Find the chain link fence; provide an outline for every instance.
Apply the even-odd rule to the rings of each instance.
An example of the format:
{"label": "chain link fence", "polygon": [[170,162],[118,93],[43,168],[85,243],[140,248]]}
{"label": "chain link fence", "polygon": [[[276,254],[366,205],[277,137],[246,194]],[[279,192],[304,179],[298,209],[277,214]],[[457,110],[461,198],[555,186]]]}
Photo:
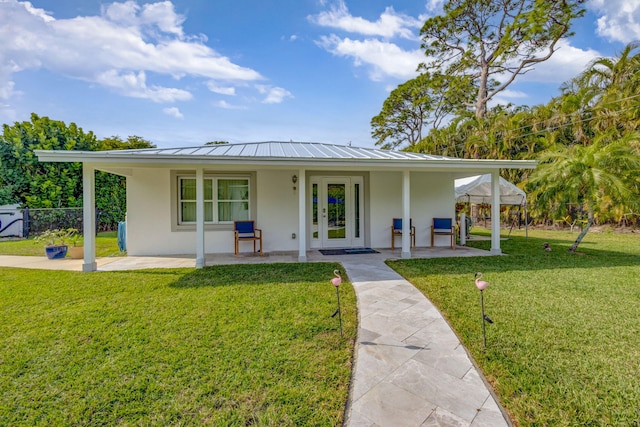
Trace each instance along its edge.
{"label": "chain link fence", "polygon": [[[5,237],[17,237],[28,238],[38,235],[47,230],[74,228],[83,233],[83,208],[36,208],[32,209],[6,208],[0,210],[0,238]],[[124,221],[125,213],[118,210],[104,211],[97,210],[96,213],[96,233],[108,231],[117,231],[119,222]]]}

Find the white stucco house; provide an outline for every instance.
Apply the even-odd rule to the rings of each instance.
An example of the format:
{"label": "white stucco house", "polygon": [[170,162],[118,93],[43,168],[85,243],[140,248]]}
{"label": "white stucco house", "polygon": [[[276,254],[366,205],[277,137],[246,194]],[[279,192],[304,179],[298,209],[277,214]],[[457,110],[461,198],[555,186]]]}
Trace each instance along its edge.
{"label": "white stucco house", "polygon": [[[127,183],[127,254],[139,256],[188,254],[195,255],[197,267],[204,267],[205,254],[232,253],[234,249],[233,224],[234,219],[252,219],[263,231],[264,253],[295,251],[300,261],[305,261],[308,250],[327,248],[387,248],[391,246],[390,229],[393,217],[402,218],[405,228],[411,222],[416,228],[416,246],[430,246],[430,228],[434,217],[455,218],[454,179],[483,174],[492,174],[495,198],[499,196],[499,170],[505,168],[535,168],[535,161],[485,160],[461,159],[414,153],[316,143],[281,142],[210,145],[200,147],[143,149],[94,152],[36,150],[38,160],[45,162],[82,162],[83,169],[85,257],[83,271],[95,271],[95,197],[94,193],[95,171],[99,170],[125,176]],[[492,253],[500,254],[499,225],[496,220],[492,230]],[[411,257],[410,239],[405,231],[401,244],[401,257]],[[437,236],[435,246],[447,246],[451,243],[446,236]],[[499,203],[493,203],[493,217],[498,217]]]}

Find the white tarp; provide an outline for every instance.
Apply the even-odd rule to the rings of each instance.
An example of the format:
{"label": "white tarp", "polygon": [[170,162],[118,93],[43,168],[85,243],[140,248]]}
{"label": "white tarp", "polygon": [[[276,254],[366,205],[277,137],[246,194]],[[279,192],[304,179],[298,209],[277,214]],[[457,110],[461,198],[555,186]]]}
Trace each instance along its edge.
{"label": "white tarp", "polygon": [[[492,204],[492,197],[491,174],[487,174],[464,178],[455,180],[455,192],[456,202],[470,202],[476,204]],[[500,176],[500,203],[506,205],[526,205],[526,193],[505,179]]]}

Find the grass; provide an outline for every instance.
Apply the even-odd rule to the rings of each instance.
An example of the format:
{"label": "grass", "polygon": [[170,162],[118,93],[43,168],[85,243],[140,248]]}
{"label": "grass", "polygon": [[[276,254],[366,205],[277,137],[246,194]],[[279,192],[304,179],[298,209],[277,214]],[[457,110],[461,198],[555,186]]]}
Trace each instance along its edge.
{"label": "grass", "polygon": [[178,425],[263,426],[340,425],[347,398],[356,328],[355,294],[346,280],[341,288],[344,337],[340,336],[337,318],[330,317],[336,307],[336,294],[329,282],[336,264],[324,263],[247,265],[208,267],[202,270],[180,269],[87,273],[0,268],[0,425],[25,426],[74,425]]}
{"label": "grass", "polygon": [[[637,234],[589,233],[574,256],[567,252],[578,233],[531,231],[529,239],[525,239],[522,231],[515,231],[510,240],[501,242],[502,249],[508,256],[394,261],[389,264],[414,284],[440,308],[494,388],[501,402],[518,426],[561,426],[592,425],[623,426],[640,425],[640,285],[640,238]],[[480,270],[490,285],[484,292],[485,310],[495,323],[487,325],[487,349],[483,347],[479,292],[474,284],[473,275]],[[468,244],[488,250],[491,242],[474,242]],[[552,252],[542,251],[542,242],[551,243]]]}
{"label": "grass", "polygon": [[[0,255],[40,256],[45,256],[43,244],[36,242],[31,238],[29,239],[12,240],[8,239],[0,239]],[[122,256],[127,254],[120,251],[117,244],[117,232],[100,232],[96,238],[96,256],[100,257],[117,256]]]}

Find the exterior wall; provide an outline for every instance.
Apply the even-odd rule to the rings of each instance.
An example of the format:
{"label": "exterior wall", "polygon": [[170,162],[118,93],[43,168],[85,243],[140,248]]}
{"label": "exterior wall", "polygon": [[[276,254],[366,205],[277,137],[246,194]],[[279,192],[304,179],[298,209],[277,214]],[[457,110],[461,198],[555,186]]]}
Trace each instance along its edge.
{"label": "exterior wall", "polygon": [[134,169],[131,176],[127,177],[127,252],[131,255],[158,255],[195,254],[196,240],[195,232],[171,232],[171,187],[170,173],[168,169],[142,168]]}
{"label": "exterior wall", "polygon": [[[263,241],[266,253],[280,251],[294,251],[298,249],[298,193],[299,183],[296,184],[296,190],[293,190],[292,176],[298,173],[295,171],[267,170],[258,171],[257,178],[257,226],[263,230]],[[292,233],[296,233],[296,239],[292,239]]]}
{"label": "exterior wall", "polygon": [[[195,254],[196,242],[196,231],[172,231],[172,204],[176,203],[171,170],[158,168],[136,168],[127,179],[127,247],[129,255],[162,255]],[[263,230],[264,252],[293,251],[298,250],[298,184],[293,190],[292,176],[297,172],[293,170],[257,170],[255,177],[255,207],[257,227]],[[432,217],[455,217],[454,177],[447,173],[425,173],[411,173],[411,216],[416,230],[418,246],[429,246]],[[366,207],[368,225],[364,228],[369,246],[376,248],[387,248],[391,246],[390,231],[392,217],[402,217],[402,172],[371,172],[369,176]],[[234,249],[233,231],[229,225],[217,230],[206,230],[205,235],[205,253],[232,253]],[[445,246],[449,244],[448,236],[439,236],[436,240],[436,246]],[[241,252],[251,251],[252,247],[248,242],[241,246]],[[292,238],[294,232],[297,238]]]}
{"label": "exterior wall", "polygon": [[[130,255],[162,255],[195,254],[196,242],[195,230],[186,230],[172,231],[172,218],[171,209],[176,200],[172,192],[171,173],[169,169],[141,168],[134,169],[132,175],[127,178],[127,250]],[[292,177],[295,171],[256,171],[256,226],[263,230],[263,242],[265,252],[282,251],[292,251],[297,249],[297,239],[292,239],[291,235],[298,232],[298,192],[293,190]],[[220,230],[206,230],[205,235],[205,253],[234,253],[234,241],[232,227],[229,225]],[[244,252],[252,250],[252,243],[243,243],[239,249]]]}
{"label": "exterior wall", "polygon": [[[411,181],[410,196],[411,194],[410,211],[411,222],[416,228],[416,246],[430,246],[430,229],[433,217],[448,217],[455,218],[454,181],[453,176],[447,173],[419,173],[413,172],[410,177]],[[387,248],[391,246],[391,231],[392,217],[402,217],[402,172],[372,172],[370,176],[370,201],[369,205],[371,220],[370,234],[371,234],[371,247]],[[450,242],[448,236],[436,236],[435,246],[448,246]],[[401,246],[400,238],[396,239],[396,248]]]}
{"label": "exterior wall", "polygon": [[[392,222],[392,218],[402,216],[402,174],[399,172],[370,172],[369,202],[368,207],[370,215],[370,237],[371,247],[376,248],[386,248],[391,246],[390,229]],[[399,238],[397,243],[400,244]]]}

